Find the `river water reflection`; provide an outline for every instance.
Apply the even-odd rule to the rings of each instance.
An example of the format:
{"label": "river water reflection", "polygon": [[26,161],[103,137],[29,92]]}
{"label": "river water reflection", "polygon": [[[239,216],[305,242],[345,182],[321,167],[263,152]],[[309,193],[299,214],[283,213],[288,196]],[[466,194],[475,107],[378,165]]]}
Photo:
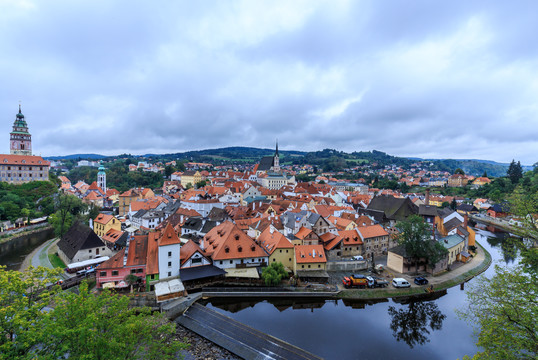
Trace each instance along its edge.
{"label": "river water reflection", "polygon": [[[316,302],[311,300],[247,301],[225,301],[213,300],[206,305],[234,319],[302,348],[326,359],[460,359],[465,355],[471,355],[477,352],[472,327],[468,323],[458,318],[454,310],[464,308],[466,301],[466,296],[459,286],[450,289],[438,298],[401,304],[390,299],[379,302],[322,301]],[[505,257],[498,234],[477,230],[477,241],[491,253],[494,263],[505,264],[505,259],[509,262],[513,262],[512,257]],[[486,275],[493,274],[493,265],[486,271]]]}

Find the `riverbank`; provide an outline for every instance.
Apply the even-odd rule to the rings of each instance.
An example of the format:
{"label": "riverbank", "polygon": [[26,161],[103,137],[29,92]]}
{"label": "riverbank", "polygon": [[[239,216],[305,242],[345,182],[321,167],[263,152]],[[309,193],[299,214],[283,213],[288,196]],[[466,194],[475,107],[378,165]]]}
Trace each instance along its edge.
{"label": "riverbank", "polygon": [[[441,292],[465,282],[482,273],[488,269],[492,261],[491,255],[483,246],[476,242],[480,250],[474,258],[469,262],[452,271],[448,271],[438,276],[428,277],[429,282],[434,288],[434,293]],[[369,289],[348,289],[342,290],[338,293],[337,298],[344,299],[372,299],[370,300],[413,296],[429,294],[425,291],[427,286],[415,286],[412,279],[414,276],[399,274],[393,277],[402,277],[407,278],[412,285],[410,288],[403,288],[397,289],[391,288]]]}

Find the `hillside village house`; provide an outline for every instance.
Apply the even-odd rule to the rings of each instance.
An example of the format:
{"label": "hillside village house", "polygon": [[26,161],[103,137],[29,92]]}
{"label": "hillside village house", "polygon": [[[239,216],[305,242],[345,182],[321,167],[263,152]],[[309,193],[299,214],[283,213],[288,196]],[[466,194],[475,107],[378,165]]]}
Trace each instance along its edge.
{"label": "hillside village house", "polygon": [[114,229],[121,232],[121,222],[111,215],[105,214],[100,213],[93,221],[93,230],[98,236],[102,238],[110,229]]}
{"label": "hillside village house", "polygon": [[222,269],[238,268],[260,266],[266,266],[269,260],[268,253],[251,238],[231,222],[225,222],[213,228],[209,233],[207,233],[201,241],[201,247],[204,251],[206,255],[212,259],[214,265]]}
{"label": "hillside village house", "polygon": [[182,173],[180,180],[181,182],[181,187],[182,185],[185,189],[188,185],[193,187],[198,183],[203,180],[202,177],[201,173],[198,171],[189,170]]}
{"label": "hillside village house", "polygon": [[138,277],[141,285],[145,284],[147,257],[147,237],[143,236],[135,236],[129,243],[129,247],[124,248],[108,260],[104,262],[98,267],[96,275],[96,284],[97,288],[105,288],[109,287],[116,288],[124,288],[128,286],[124,279],[128,275],[133,275]]}
{"label": "hillside village house", "polygon": [[295,249],[291,241],[278,231],[271,225],[260,234],[257,240],[258,244],[269,254],[269,263],[277,262],[281,262],[284,266],[287,269],[291,272],[294,268]]}
{"label": "hillside village house", "polygon": [[59,256],[65,264],[87,260],[102,256],[113,256],[113,251],[107,247],[103,241],[99,238],[91,228],[79,222],[75,222],[71,227],[64,235],[58,243],[58,254]]}
{"label": "hillside village house", "polygon": [[386,254],[389,248],[393,247],[396,244],[391,244],[389,234],[381,225],[377,224],[376,225],[361,227],[357,228],[357,231],[360,235],[363,243],[364,253],[365,257],[375,256],[379,255]]}

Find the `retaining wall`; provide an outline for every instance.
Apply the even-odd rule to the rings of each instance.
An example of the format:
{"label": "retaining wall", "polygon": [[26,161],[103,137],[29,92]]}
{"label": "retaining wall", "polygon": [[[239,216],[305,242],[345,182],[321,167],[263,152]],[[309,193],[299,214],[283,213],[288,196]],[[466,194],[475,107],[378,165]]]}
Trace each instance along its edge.
{"label": "retaining wall", "polygon": [[368,261],[327,261],[326,266],[326,271],[343,271],[352,272],[356,271],[365,270],[368,268]]}
{"label": "retaining wall", "polygon": [[35,246],[40,244],[54,237],[54,232],[53,227],[49,225],[34,230],[30,232],[15,236],[7,241],[0,243],[0,256],[4,256],[23,248]]}

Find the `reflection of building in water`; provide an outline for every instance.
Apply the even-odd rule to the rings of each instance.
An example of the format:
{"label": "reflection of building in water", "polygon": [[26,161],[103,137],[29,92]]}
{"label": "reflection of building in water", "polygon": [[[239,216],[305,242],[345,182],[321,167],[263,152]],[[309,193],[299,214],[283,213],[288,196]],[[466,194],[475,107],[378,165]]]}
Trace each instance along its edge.
{"label": "reflection of building in water", "polygon": [[313,312],[314,309],[318,309],[322,308],[325,304],[325,301],[313,301],[309,299],[304,302],[300,301],[302,300],[297,300],[293,303],[292,308],[295,309],[309,309]]}
{"label": "reflection of building in water", "polygon": [[391,299],[396,303],[405,305],[417,302],[428,301],[430,301],[438,299],[442,297],[447,294],[447,290],[446,289],[444,290],[436,291],[432,293],[417,294],[412,296],[407,296],[395,298]]}
{"label": "reflection of building in water", "polygon": [[379,303],[384,303],[390,301],[387,299],[377,299],[365,300],[347,299],[343,299],[343,304],[348,307],[350,307],[354,309],[365,309],[367,304],[368,305],[370,306]]}
{"label": "reflection of building in water", "polygon": [[253,307],[258,303],[264,300],[254,300],[246,301],[242,299],[234,298],[236,299],[211,299],[208,303],[215,307],[232,313],[236,313],[240,311],[248,308]]}

